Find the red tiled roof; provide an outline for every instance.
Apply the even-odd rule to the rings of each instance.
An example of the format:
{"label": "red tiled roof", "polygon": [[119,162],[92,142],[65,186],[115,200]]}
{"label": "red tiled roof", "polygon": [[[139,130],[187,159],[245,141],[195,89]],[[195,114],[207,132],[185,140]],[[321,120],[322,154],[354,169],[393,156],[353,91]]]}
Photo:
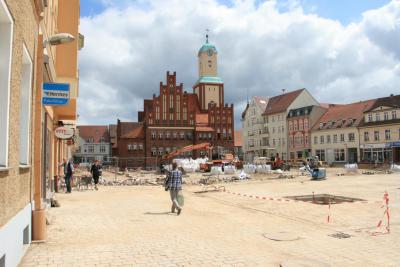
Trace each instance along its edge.
{"label": "red tiled roof", "polygon": [[206,124],[207,126],[208,122],[208,114],[196,114],[196,124]]}
{"label": "red tiled roof", "polygon": [[234,145],[235,147],[239,147],[242,146],[242,131],[235,131],[234,134]]}
{"label": "red tiled roof", "polygon": [[283,112],[287,109],[290,105],[305,89],[301,89],[294,91],[276,96],[269,99],[267,106],[265,110],[264,115],[268,115]]}
{"label": "red tiled roof", "polygon": [[[363,118],[363,112],[369,108],[376,100],[368,100],[349,104],[345,104],[335,105],[331,104],[328,110],[319,120],[313,127],[313,130],[341,128],[358,126]],[[320,123],[325,123],[321,129]],[[352,123],[349,119],[353,119]]]}
{"label": "red tiled roof", "polygon": [[209,127],[196,127],[196,131],[199,132],[213,132],[214,130],[213,128]]}
{"label": "red tiled roof", "polygon": [[144,138],[144,129],[143,125],[138,125],[137,127],[133,129],[129,132],[121,136],[121,138],[127,138],[131,139],[138,138]]}
{"label": "red tiled roof", "polygon": [[86,125],[79,125],[81,126],[77,126],[77,127],[79,131],[79,136],[84,139],[87,140],[85,139],[93,138],[93,143],[100,143],[102,136],[105,140],[102,142],[109,143],[110,140],[109,135],[108,126],[104,126]]}

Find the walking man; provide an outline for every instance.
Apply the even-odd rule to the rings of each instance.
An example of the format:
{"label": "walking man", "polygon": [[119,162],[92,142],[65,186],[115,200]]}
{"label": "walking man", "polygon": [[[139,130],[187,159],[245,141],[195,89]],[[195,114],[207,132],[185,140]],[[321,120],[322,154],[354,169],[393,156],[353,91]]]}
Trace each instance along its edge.
{"label": "walking man", "polygon": [[64,157],[63,162],[64,173],[65,179],[66,189],[67,189],[66,193],[71,193],[71,180],[73,173],[74,170],[73,165],[70,160],[67,161]]}
{"label": "walking man", "polygon": [[101,168],[99,164],[99,160],[95,160],[94,164],[92,166],[90,171],[95,184],[95,190],[98,190],[97,183],[98,185],[100,173],[100,168]]}
{"label": "walking man", "polygon": [[170,191],[170,196],[172,203],[171,212],[175,214],[175,209],[177,209],[177,215],[180,215],[182,208],[179,204],[178,201],[178,196],[181,192],[182,188],[182,173],[177,167],[177,163],[173,161],[172,166],[172,170],[167,174],[166,189]]}

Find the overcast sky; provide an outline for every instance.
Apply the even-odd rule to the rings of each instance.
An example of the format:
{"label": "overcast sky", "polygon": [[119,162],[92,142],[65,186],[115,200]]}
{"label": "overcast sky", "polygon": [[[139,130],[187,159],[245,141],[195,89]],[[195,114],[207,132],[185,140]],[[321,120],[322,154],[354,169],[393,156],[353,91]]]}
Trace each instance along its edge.
{"label": "overcast sky", "polygon": [[381,0],[305,0],[301,1],[215,0],[82,0],[80,32],[85,35],[85,47],[80,52],[80,94],[78,102],[79,124],[103,124],[116,123],[117,118],[127,121],[135,121],[139,110],[143,108],[143,98],[151,98],[154,93],[158,93],[160,81],[165,82],[166,71],[176,71],[178,83],[182,82],[189,93],[198,76],[197,63],[197,52],[205,40],[205,29],[210,29],[210,42],[216,45],[218,52],[219,76],[225,81],[225,102],[235,104],[236,129],[241,126],[239,118],[246,102],[246,95],[273,96],[280,93],[281,89],[292,90],[306,87],[320,102],[343,103],[386,96],[392,93],[400,94],[400,0],[385,1]]}

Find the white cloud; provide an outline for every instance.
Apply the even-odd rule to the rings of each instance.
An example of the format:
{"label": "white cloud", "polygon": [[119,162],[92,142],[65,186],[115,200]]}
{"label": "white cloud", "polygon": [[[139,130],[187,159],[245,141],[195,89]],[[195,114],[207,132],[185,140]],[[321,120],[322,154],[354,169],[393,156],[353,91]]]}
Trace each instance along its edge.
{"label": "white cloud", "polygon": [[297,1],[288,1],[284,12],[276,1],[268,1],[258,5],[252,0],[235,0],[230,8],[220,4],[215,0],[159,0],[123,1],[122,8],[119,1],[103,0],[108,2],[108,7],[103,13],[81,20],[81,30],[86,38],[86,44],[80,55],[80,87],[79,112],[82,123],[116,123],[116,117],[133,120],[143,104],[143,98],[151,98],[153,93],[158,94],[160,80],[164,82],[166,71],[177,71],[178,82],[183,82],[185,87],[190,89],[197,78],[197,51],[203,43],[205,28],[212,29],[210,41],[216,45],[219,53],[219,73],[225,82],[225,101],[235,103],[236,127],[240,126],[239,120],[246,97],[243,92],[248,90],[251,95],[274,96],[283,88],[290,90],[306,87],[320,102],[347,102],[399,93],[400,73],[400,0],[395,0],[380,9],[365,12],[360,22],[344,26],[337,21],[319,17],[314,14],[305,14]]}

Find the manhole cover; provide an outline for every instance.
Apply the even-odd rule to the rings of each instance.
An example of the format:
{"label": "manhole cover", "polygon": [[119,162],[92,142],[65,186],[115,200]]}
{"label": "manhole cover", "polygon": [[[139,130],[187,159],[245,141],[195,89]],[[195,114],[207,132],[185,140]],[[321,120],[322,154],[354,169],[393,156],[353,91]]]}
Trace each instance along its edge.
{"label": "manhole cover", "polygon": [[334,234],[328,235],[335,238],[342,239],[350,238],[352,236],[350,235],[345,233],[339,232]]}
{"label": "manhole cover", "polygon": [[309,203],[321,205],[326,205],[331,204],[331,205],[335,204],[339,204],[345,202],[351,202],[364,201],[366,200],[355,198],[347,197],[334,195],[326,194],[316,194],[312,195],[308,195],[292,196],[285,197],[287,198],[299,201],[309,202]]}
{"label": "manhole cover", "polygon": [[301,238],[291,233],[285,232],[281,231],[283,232],[269,233],[264,233],[263,236],[268,239],[275,241],[293,241],[298,240]]}

